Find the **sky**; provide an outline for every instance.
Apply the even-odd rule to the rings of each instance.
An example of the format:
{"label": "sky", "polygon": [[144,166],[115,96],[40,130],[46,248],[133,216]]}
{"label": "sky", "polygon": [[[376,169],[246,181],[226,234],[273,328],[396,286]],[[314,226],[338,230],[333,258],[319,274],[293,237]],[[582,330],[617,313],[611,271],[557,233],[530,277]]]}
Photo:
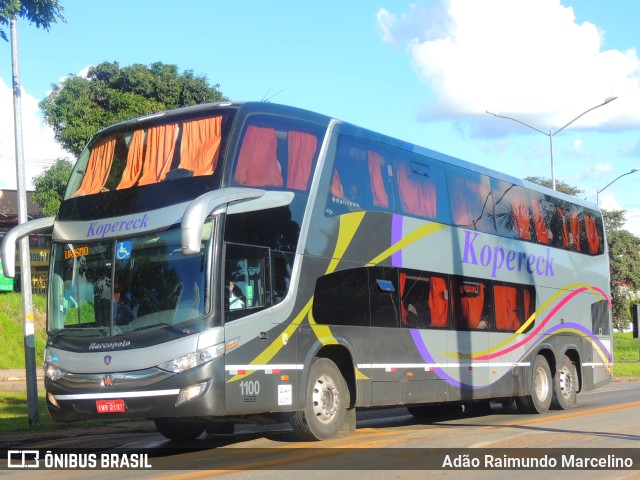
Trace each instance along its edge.
{"label": "sky", "polygon": [[[38,104],[57,83],[104,61],[117,61],[122,66],[163,62],[204,76],[232,101],[265,100],[312,110],[518,177],[536,176],[551,178],[551,136],[556,179],[585,191],[581,196],[605,209],[626,210],[626,229],[640,237],[640,172],[618,177],[640,167],[640,62],[638,58],[640,3],[634,0],[387,0],[326,0],[322,2],[237,0],[231,1],[187,0],[178,4],[164,0],[111,0],[107,2],[60,0],[66,22],[54,24],[48,32],[19,19],[18,23],[18,49],[27,186],[58,158],[71,157],[56,143],[51,129],[44,123]],[[10,43],[0,40],[0,188],[16,188],[16,177]],[[617,99],[574,119],[611,96]],[[517,120],[489,116],[487,111]]]}

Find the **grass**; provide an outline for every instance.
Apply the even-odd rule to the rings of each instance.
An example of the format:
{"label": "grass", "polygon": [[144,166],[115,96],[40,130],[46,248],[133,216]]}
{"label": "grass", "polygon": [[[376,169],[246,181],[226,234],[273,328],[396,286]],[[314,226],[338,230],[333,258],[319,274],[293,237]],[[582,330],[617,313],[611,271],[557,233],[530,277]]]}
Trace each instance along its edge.
{"label": "grass", "polygon": [[[0,369],[19,369],[24,368],[24,349],[21,296],[16,293],[5,293],[0,295],[0,336],[3,340],[3,350],[0,354]],[[0,392],[0,432],[15,432],[30,429],[26,413],[28,411],[26,393],[20,392]],[[619,377],[640,377],[640,368],[638,340],[633,338],[631,333],[614,333],[614,376]],[[45,320],[46,298],[41,295],[34,295],[34,311],[36,351],[36,362],[43,358],[43,351],[45,343]],[[39,405],[40,417],[39,422],[32,427],[39,430],[60,429],[62,424],[52,422],[47,413],[44,397],[42,390],[39,394]],[[69,425],[80,427],[106,425],[125,422],[129,420],[97,420],[86,422],[77,422]]]}
{"label": "grass", "polygon": [[[30,429],[27,416],[28,409],[26,392],[0,392],[0,433],[12,432],[16,432]],[[48,414],[45,402],[45,393],[39,390],[38,394],[39,416],[39,421],[30,428],[36,430],[58,430],[66,428],[87,427],[96,427],[120,424],[127,422],[139,422],[139,420],[124,419],[108,420],[96,420],[67,423],[57,423],[52,421]]]}
{"label": "grass", "polygon": [[[0,369],[25,368],[22,299],[20,293],[10,292],[8,293],[0,293],[0,336],[3,342],[3,348],[0,354]],[[45,295],[33,295],[33,302],[35,329],[36,359],[37,364],[43,357],[43,353],[46,340],[45,324],[46,300]]]}
{"label": "grass", "polygon": [[614,333],[614,375],[617,377],[640,377],[639,342],[637,338],[632,338],[632,332],[626,332],[624,333]]}

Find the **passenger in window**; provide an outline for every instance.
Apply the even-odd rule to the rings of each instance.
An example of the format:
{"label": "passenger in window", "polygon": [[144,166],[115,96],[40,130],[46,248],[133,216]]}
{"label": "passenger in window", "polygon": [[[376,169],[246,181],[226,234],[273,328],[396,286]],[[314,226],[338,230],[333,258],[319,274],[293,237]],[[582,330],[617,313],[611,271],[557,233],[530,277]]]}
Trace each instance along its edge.
{"label": "passenger in window", "polygon": [[354,184],[350,186],[349,191],[347,196],[347,200],[349,200],[359,207],[363,204],[363,200],[362,196],[357,185]]}
{"label": "passenger in window", "polygon": [[242,292],[242,290],[236,285],[234,281],[230,281],[229,284],[228,289],[229,309],[231,310],[244,309],[246,304],[246,298]]}
{"label": "passenger in window", "polygon": [[116,285],[114,288],[114,296],[113,298],[114,302],[113,311],[116,325],[127,325],[137,318],[137,316],[139,305],[135,300],[132,293],[129,289],[124,290],[124,294],[120,286]]}

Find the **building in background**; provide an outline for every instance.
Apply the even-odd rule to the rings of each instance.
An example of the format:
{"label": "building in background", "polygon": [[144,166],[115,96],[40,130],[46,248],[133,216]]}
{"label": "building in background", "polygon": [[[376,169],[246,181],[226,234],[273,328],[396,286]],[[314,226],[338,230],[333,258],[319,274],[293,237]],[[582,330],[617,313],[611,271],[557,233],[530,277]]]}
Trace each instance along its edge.
{"label": "building in background", "polygon": [[[51,244],[51,233],[35,235],[29,236],[32,285],[32,290],[34,294],[45,294],[48,283],[49,256]],[[18,201],[17,190],[4,190],[0,189],[0,241],[9,230],[18,224]],[[29,220],[41,217],[41,209],[31,201],[32,192],[27,191],[27,212]],[[16,277],[13,282],[13,289],[17,291],[20,289],[20,267],[19,250],[17,247],[16,272]],[[5,280],[4,282],[0,282],[3,286],[4,291],[9,290],[11,282]]]}

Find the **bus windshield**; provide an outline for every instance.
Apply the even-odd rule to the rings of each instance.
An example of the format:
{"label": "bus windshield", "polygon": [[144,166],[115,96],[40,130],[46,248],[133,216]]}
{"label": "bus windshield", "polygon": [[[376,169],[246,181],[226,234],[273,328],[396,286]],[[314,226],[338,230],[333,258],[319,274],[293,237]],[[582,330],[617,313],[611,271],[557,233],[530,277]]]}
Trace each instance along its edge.
{"label": "bus windshield", "polygon": [[53,260],[49,301],[48,332],[71,336],[108,336],[124,334],[159,326],[174,325],[203,316],[209,309],[209,301],[206,294],[209,290],[207,266],[213,227],[210,221],[203,230],[200,253],[192,256],[183,255],[180,244],[180,228],[133,238],[112,240],[97,243],[55,244],[53,250]]}

